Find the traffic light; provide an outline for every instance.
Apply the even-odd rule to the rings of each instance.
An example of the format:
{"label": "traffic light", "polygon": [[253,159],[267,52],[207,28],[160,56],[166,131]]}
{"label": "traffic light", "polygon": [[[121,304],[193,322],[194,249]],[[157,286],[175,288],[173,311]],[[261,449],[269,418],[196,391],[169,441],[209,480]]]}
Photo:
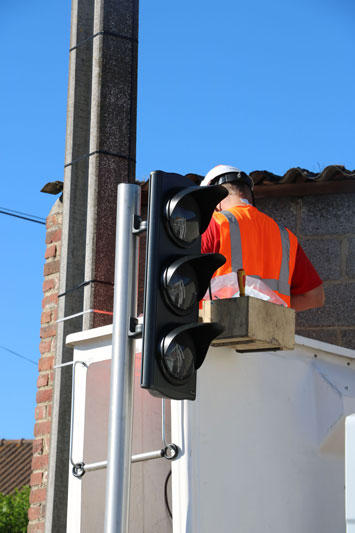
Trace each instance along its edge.
{"label": "traffic light", "polygon": [[149,390],[153,396],[175,399],[196,399],[196,372],[203,362],[211,341],[223,331],[223,327],[216,323],[203,324],[198,322],[199,301],[204,296],[214,271],[225,263],[225,257],[220,254],[201,254],[201,235],[206,229],[216,206],[229,192],[222,186],[197,187],[186,177],[176,174],[155,171],[151,173],[149,185],[147,249],[146,255],[141,386]]}

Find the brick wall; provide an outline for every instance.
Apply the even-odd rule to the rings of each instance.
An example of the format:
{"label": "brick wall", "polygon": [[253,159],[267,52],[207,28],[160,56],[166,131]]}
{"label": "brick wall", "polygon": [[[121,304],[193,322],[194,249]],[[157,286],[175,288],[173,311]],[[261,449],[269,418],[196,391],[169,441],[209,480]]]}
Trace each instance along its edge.
{"label": "brick wall", "polygon": [[306,196],[299,198],[264,198],[257,200],[257,207],[285,225],[296,234],[306,253],[316,268],[323,281],[326,295],[326,302],[323,308],[297,313],[297,334],[349,348],[355,349],[355,194],[330,194],[328,195]]}
{"label": "brick wall", "polygon": [[39,347],[40,354],[36,401],[33,451],[29,519],[28,533],[39,533],[44,531],[45,508],[48,472],[48,457],[50,441],[53,375],[53,364],[55,352],[57,309],[59,278],[60,251],[62,218],[62,204],[58,199],[47,218],[47,225],[43,291],[40,337],[41,339]]}

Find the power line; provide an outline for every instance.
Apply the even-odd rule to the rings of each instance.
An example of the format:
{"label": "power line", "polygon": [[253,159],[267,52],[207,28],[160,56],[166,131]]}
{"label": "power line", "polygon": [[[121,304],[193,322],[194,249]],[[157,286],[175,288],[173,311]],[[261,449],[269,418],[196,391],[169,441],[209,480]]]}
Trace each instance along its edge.
{"label": "power line", "polygon": [[27,216],[44,221],[45,221],[45,218],[30,214],[15,210],[9,209],[5,207],[0,206],[0,209],[2,209],[10,213],[14,213]]}
{"label": "power line", "polygon": [[3,214],[11,216],[22,219],[27,220],[33,222],[39,223],[40,224],[45,225],[45,222],[44,222],[27,217],[22,216],[13,214],[12,213],[8,213],[1,210],[0,209],[0,214]]}
{"label": "power line", "polygon": [[33,361],[33,360],[22,355],[14,351],[9,349],[4,346],[0,345],[0,349],[1,348],[6,351],[16,356],[33,364],[37,366],[37,362]]}
{"label": "power line", "polygon": [[0,207],[0,213],[22,219],[37,223],[44,225],[46,224],[44,217],[40,217],[26,213],[21,212],[2,207]]}

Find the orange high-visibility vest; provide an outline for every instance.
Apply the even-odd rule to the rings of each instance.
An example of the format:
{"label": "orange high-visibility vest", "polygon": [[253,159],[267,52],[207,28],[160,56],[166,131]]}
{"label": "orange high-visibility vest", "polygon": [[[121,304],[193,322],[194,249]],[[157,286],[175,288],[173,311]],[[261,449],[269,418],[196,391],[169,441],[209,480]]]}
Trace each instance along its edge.
{"label": "orange high-visibility vest", "polygon": [[298,243],[297,238],[292,232],[252,206],[247,205],[233,207],[218,213],[214,213],[213,217],[220,227],[220,253],[226,257],[226,263],[216,271],[215,276],[219,276],[232,272],[236,272],[243,267],[247,276],[260,279],[286,302],[287,306],[290,307],[290,291],[292,275],[294,270]]}

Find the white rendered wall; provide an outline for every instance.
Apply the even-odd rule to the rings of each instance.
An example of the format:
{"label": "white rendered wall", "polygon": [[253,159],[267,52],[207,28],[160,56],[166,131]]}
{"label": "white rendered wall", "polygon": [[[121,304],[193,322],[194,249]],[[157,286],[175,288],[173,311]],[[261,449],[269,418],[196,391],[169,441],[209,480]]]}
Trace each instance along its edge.
{"label": "white rendered wall", "polygon": [[180,533],[287,533],[345,533],[344,458],[344,416],[355,412],[355,352],[304,338],[296,337],[296,350],[237,354],[233,349],[211,348],[198,375],[197,401],[172,402],[172,440],[182,448],[182,458],[173,463],[173,533]]}
{"label": "white rendered wall", "polygon": [[355,414],[347,417],[346,422],[346,442],[345,451],[346,455],[345,462],[345,476],[346,498],[346,513],[347,533],[355,533]]}
{"label": "white rendered wall", "polygon": [[[67,343],[74,347],[74,361],[84,361],[89,365],[88,369],[78,364],[75,371],[76,386],[74,412],[75,421],[73,440],[73,451],[74,461],[89,463],[107,460],[107,438],[110,391],[110,370],[112,343],[112,325],[69,335]],[[173,529],[167,513],[164,501],[164,484],[171,465],[165,458],[132,464],[129,528],[129,533],[169,533]],[[101,533],[104,528],[106,470],[88,472],[80,479],[74,477],[69,466],[69,483],[67,525],[67,533]],[[134,410],[132,455],[162,449],[161,424],[161,400],[154,398],[146,391],[140,388],[140,343],[137,343],[137,354],[135,367]]]}

